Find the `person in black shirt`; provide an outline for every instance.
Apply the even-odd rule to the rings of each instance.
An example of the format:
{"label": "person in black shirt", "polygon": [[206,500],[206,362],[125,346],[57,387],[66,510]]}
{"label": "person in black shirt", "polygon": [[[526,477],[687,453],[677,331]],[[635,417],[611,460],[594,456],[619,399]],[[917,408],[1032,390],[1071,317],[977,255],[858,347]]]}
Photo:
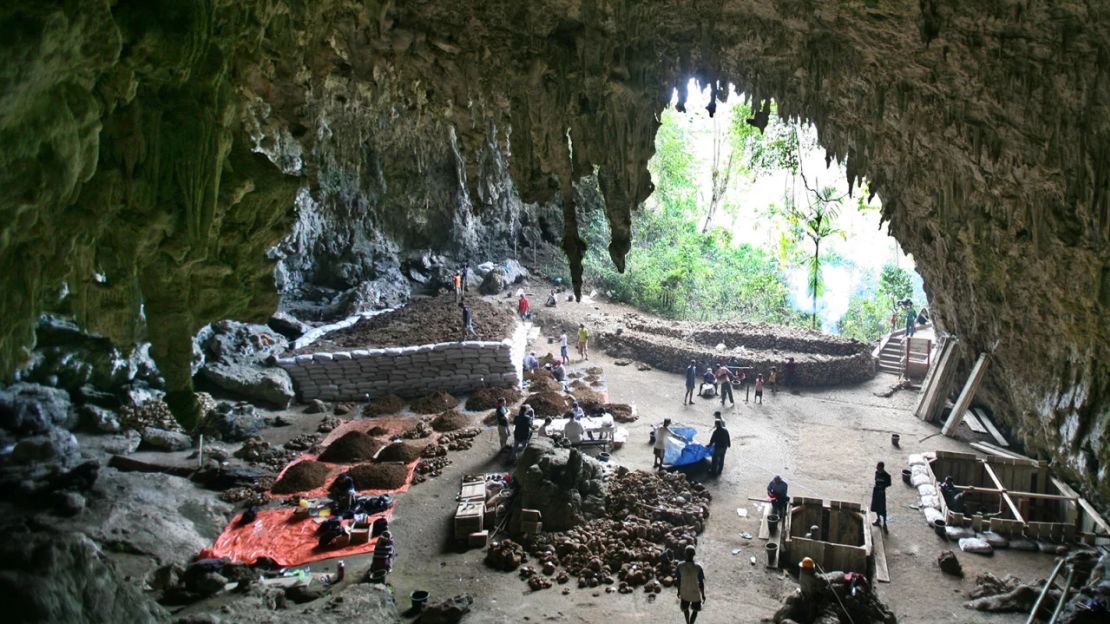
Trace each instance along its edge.
{"label": "person in black shirt", "polygon": [[731,440],[723,421],[720,412],[715,412],[715,427],[710,439],[710,444],[713,448],[712,462],[710,473],[718,477],[722,474],[725,455],[731,444]]}
{"label": "person in black shirt", "polygon": [[477,338],[478,336],[473,326],[473,322],[472,313],[470,307],[464,303],[460,302],[459,305],[462,311],[462,316],[464,332],[464,340],[472,336]]}
{"label": "person in black shirt", "polygon": [[788,484],[777,474],[768,485],[767,489],[768,497],[771,501],[773,513],[783,519],[789,499],[788,492]]}
{"label": "person in black shirt", "polygon": [[886,488],[891,486],[892,482],[890,474],[885,471],[885,467],[883,462],[878,462],[874,477],[874,482],[870,507],[872,512],[876,513],[876,519],[873,523],[874,526],[881,526],[885,532],[887,527]]}
{"label": "person in black shirt", "polygon": [[518,414],[514,422],[514,445],[511,458],[514,461],[522,449],[527,446],[532,434],[532,428],[534,417],[534,412],[530,405],[522,405]]}

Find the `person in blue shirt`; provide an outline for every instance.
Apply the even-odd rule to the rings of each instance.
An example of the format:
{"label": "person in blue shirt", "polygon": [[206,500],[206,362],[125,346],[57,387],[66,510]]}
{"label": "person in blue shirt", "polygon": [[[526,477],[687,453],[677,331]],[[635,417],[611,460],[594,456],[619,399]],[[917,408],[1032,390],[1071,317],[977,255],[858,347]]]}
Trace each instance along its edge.
{"label": "person in blue shirt", "polygon": [[768,497],[771,502],[773,511],[780,519],[784,517],[789,499],[788,492],[788,484],[777,474],[768,485],[767,490]]}
{"label": "person in blue shirt", "polygon": [[697,377],[697,368],[695,360],[691,360],[689,365],[686,370],[686,390],[683,405],[694,403],[693,398]]}

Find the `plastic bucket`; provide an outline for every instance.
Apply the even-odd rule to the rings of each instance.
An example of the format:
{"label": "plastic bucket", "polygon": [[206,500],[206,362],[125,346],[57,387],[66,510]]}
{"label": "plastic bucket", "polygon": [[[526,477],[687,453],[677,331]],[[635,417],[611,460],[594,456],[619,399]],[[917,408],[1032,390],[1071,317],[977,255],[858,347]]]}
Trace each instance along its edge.
{"label": "plastic bucket", "polygon": [[896,448],[900,448],[900,434],[895,433],[891,435],[891,441],[892,445]]}
{"label": "plastic bucket", "polygon": [[601,452],[598,457],[599,461],[604,462],[608,462],[610,458],[610,454],[607,452]]}
{"label": "plastic bucket", "polygon": [[425,606],[429,597],[429,592],[424,590],[417,590],[410,593],[411,607],[413,611],[421,611]]}
{"label": "plastic bucket", "polygon": [[767,515],[768,528],[770,535],[776,535],[780,518],[777,514],[772,514]]}
{"label": "plastic bucket", "polygon": [[907,485],[912,485],[912,470],[908,468],[901,470],[901,474],[903,482]]}
{"label": "plastic bucket", "polygon": [[765,545],[765,550],[767,557],[767,567],[775,567],[777,564],[778,543],[770,542]]}
{"label": "plastic bucket", "polygon": [[945,520],[938,519],[933,521],[933,527],[938,536],[947,541],[946,524]]}

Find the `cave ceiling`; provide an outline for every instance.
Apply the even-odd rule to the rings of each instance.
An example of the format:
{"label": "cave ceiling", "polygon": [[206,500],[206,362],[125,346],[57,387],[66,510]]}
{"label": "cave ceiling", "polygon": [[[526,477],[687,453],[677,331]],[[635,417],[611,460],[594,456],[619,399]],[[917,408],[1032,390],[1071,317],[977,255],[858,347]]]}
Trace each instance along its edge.
{"label": "cave ceiling", "polygon": [[883,217],[925,277],[937,321],[960,338],[965,357],[990,350],[995,363],[987,391],[1008,407],[1007,421],[1032,447],[1052,455],[1094,490],[1109,477],[1107,333],[1110,134],[1110,8],[1103,3],[1006,0],[958,1],[552,0],[435,1],[315,0],[91,0],[84,2],[13,0],[0,7],[0,188],[2,276],[0,366],[9,372],[33,343],[33,319],[44,310],[60,309],[121,343],[150,338],[169,385],[188,409],[188,345],[197,328],[216,318],[264,318],[276,307],[271,249],[291,228],[297,191],[334,185],[333,168],[359,155],[315,149],[330,134],[349,133],[348,150],[387,153],[397,168],[420,172],[423,152],[451,137],[462,163],[456,175],[471,197],[481,198],[480,172],[493,147],[506,154],[515,190],[525,202],[559,201],[564,212],[563,248],[574,267],[583,255],[572,184],[595,174],[612,232],[610,256],[622,268],[634,212],[653,189],[647,170],[660,111],[691,76],[724,95],[730,82],[759,105],[774,97],[783,116],[815,122],[822,145],[883,200]]}

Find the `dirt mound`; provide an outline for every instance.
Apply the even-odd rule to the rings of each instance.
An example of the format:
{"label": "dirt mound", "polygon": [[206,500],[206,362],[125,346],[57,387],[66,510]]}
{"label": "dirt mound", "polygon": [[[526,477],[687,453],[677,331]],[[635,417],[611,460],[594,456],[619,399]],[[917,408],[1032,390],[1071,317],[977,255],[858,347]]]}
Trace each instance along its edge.
{"label": "dirt mound", "polygon": [[603,369],[599,367],[594,366],[592,367],[587,367],[586,372],[591,376],[597,376],[602,374]]}
{"label": "dirt mound", "polygon": [[623,404],[614,404],[610,403],[603,406],[604,411],[609,412],[617,423],[629,423],[634,422],[638,419],[638,415],[634,411],[631,405]]}
{"label": "dirt mound", "polygon": [[359,431],[351,431],[331,443],[319,456],[319,460],[334,463],[353,463],[369,460],[384,445],[366,433]]}
{"label": "dirt mound", "polygon": [[446,432],[453,431],[467,427],[471,424],[471,418],[454,410],[448,410],[439,414],[436,418],[431,421],[431,425],[434,430],[438,432]]}
{"label": "dirt mound", "polygon": [[424,414],[432,414],[441,412],[455,407],[459,404],[459,400],[450,394],[440,392],[427,395],[415,400],[409,405],[413,412]]}
{"label": "dirt mound", "polygon": [[408,472],[407,467],[402,463],[374,463],[372,464],[362,464],[352,467],[348,472],[354,481],[357,490],[389,490],[398,488],[404,485]]}
{"label": "dirt mound", "polygon": [[405,405],[405,400],[394,394],[388,394],[372,400],[370,404],[363,408],[363,415],[371,417],[375,416],[395,414],[401,411]]}
{"label": "dirt mound", "polygon": [[[359,321],[349,327],[335,331],[297,351],[293,354],[340,351],[371,347],[375,348],[407,346],[459,340],[462,336],[462,314],[453,294],[414,300],[402,308]],[[472,298],[467,300],[472,310],[474,328],[478,335],[477,340],[500,341],[511,335],[517,324],[516,316],[508,306],[499,306],[480,298]]]}
{"label": "dirt mound", "polygon": [[529,390],[534,393],[539,392],[560,392],[562,389],[562,385],[550,377],[539,377],[532,381],[529,386]]}
{"label": "dirt mound", "polygon": [[525,380],[533,380],[545,378],[549,379],[553,379],[553,375],[550,370],[541,367],[532,371],[525,372],[523,376]]}
{"label": "dirt mound", "polygon": [[379,453],[377,457],[377,461],[382,462],[401,462],[406,464],[415,460],[421,457],[424,450],[428,445],[427,443],[398,442],[384,447]]}
{"label": "dirt mound", "polygon": [[540,392],[529,397],[523,402],[532,407],[536,415],[540,417],[560,417],[567,411],[568,403],[565,396],[557,392]]}
{"label": "dirt mound", "polygon": [[312,490],[323,486],[330,471],[329,467],[322,463],[314,461],[300,461],[287,469],[280,480],[274,483],[271,491],[275,494],[290,494]]}
{"label": "dirt mound", "polygon": [[583,408],[588,411],[597,411],[602,409],[605,403],[603,396],[597,392],[586,387],[573,390],[571,393]]}
{"label": "dirt mound", "polygon": [[509,406],[520,400],[521,394],[517,388],[512,388],[482,388],[474,392],[468,399],[465,405],[466,411],[482,411],[496,408],[500,399],[504,398]]}

